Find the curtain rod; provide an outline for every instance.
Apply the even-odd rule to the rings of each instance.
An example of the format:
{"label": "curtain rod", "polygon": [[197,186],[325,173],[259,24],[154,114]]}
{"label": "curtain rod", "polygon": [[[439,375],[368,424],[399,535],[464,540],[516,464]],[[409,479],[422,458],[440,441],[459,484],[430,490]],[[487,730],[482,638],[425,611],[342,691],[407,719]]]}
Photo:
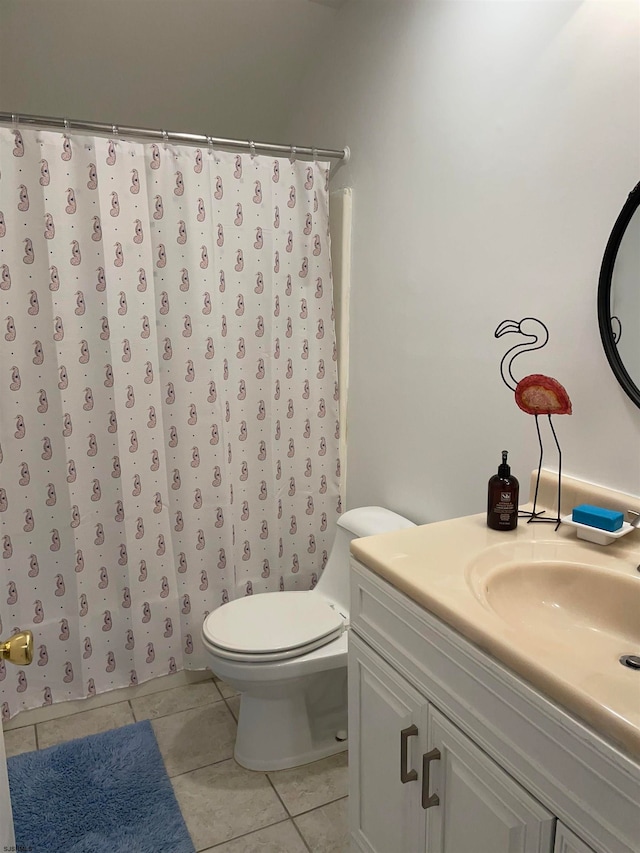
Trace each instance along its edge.
{"label": "curtain rod", "polygon": [[309,147],[222,138],[196,134],[141,128],[42,116],[0,112],[0,122],[41,126],[58,127],[70,130],[80,130],[117,136],[130,136],[167,141],[171,140],[191,144],[237,148],[253,151],[263,151],[276,152],[292,156],[301,155],[316,157],[318,156],[348,161],[351,154],[348,146],[341,150]]}

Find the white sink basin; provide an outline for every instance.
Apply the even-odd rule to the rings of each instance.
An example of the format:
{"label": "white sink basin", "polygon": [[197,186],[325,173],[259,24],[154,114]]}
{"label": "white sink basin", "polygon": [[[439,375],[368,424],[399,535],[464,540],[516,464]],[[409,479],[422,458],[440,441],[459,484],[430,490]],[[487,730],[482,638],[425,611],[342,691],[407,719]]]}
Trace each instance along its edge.
{"label": "white sink basin", "polygon": [[550,561],[542,561],[520,564],[509,564],[486,570],[483,577],[474,577],[474,590],[484,604],[513,626],[540,632],[552,632],[560,642],[575,643],[582,634],[613,642],[623,653],[640,650],[640,580],[608,569],[584,565]]}

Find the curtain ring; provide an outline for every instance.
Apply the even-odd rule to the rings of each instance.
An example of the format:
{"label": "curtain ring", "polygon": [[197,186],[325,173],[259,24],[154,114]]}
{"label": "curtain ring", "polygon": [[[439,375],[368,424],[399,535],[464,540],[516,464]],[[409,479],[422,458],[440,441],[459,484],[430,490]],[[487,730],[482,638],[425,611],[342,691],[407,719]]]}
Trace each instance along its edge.
{"label": "curtain ring", "polygon": [[17,114],[13,114],[12,112],[11,117],[11,119],[14,130],[18,130],[19,119],[19,115]]}
{"label": "curtain ring", "polygon": [[252,139],[249,143],[250,155],[252,159],[256,157],[256,150],[255,143]]}
{"label": "curtain ring", "polygon": [[65,132],[67,134],[70,128],[70,123],[68,119],[66,118],[64,119],[63,120],[63,124]]}
{"label": "curtain ring", "polygon": [[119,129],[117,125],[113,124],[112,127],[112,132],[113,136],[118,137],[119,135]]}
{"label": "curtain ring", "polygon": [[290,151],[290,159],[291,163],[295,162],[296,157],[297,147],[293,145],[292,144]]}
{"label": "curtain ring", "polygon": [[318,151],[316,147],[312,148],[312,157],[315,163],[318,159]]}
{"label": "curtain ring", "polygon": [[163,129],[161,132],[164,146],[166,148],[169,139],[167,131]]}

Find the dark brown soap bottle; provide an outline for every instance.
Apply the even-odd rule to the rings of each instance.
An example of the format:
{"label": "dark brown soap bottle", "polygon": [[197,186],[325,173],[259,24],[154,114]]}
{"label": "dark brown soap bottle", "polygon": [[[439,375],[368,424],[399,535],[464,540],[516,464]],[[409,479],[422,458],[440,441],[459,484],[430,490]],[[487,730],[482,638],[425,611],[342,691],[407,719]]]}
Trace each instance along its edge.
{"label": "dark brown soap bottle", "polygon": [[518,507],[519,481],[511,475],[510,467],[507,463],[508,451],[502,451],[502,462],[499,466],[497,474],[491,477],[488,483],[488,495],[487,526],[496,530],[512,530],[517,527],[518,517]]}

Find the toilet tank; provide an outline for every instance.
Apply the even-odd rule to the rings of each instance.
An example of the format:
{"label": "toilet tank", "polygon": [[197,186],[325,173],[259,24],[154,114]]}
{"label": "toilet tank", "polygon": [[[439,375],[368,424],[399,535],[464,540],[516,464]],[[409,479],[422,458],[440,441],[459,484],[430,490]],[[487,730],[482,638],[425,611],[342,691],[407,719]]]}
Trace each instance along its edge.
{"label": "toilet tank", "polygon": [[316,586],[325,597],[335,603],[346,617],[349,612],[349,544],[353,539],[416,526],[413,522],[400,515],[382,507],[373,506],[353,509],[342,514],[337,520],[336,534],[327,564]]}

